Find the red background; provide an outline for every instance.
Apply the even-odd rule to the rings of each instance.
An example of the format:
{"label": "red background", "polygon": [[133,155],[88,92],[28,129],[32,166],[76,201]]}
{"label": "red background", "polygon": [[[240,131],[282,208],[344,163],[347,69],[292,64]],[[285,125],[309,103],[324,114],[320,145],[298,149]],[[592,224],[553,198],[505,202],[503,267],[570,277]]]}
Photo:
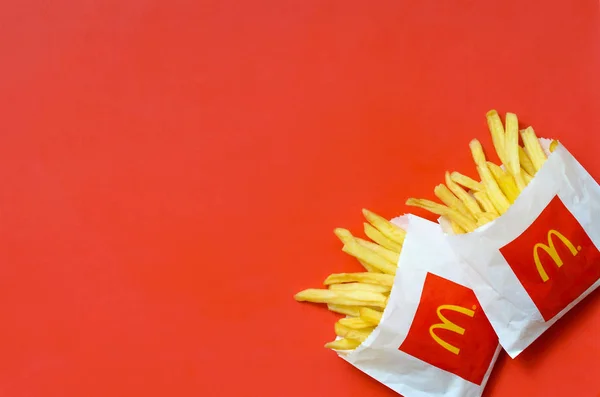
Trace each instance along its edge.
{"label": "red background", "polygon": [[[474,172],[466,144],[475,135],[489,145],[484,115],[487,110],[514,111],[541,135],[559,138],[597,179],[600,175],[598,127],[600,123],[600,12],[597,0],[562,1],[388,0],[376,2],[315,0],[210,1],[22,0],[0,4],[0,393],[9,396],[387,396],[395,395],[321,347],[333,337],[334,316],[320,307],[293,302],[293,292],[317,284],[330,272],[360,268],[342,252],[331,230],[342,225],[358,233],[362,226],[360,208],[364,206],[390,217],[406,210],[402,202],[410,195],[429,197],[447,168]],[[515,361],[501,359],[485,396],[596,396],[600,391],[598,372],[600,312],[600,294],[592,295]]]}

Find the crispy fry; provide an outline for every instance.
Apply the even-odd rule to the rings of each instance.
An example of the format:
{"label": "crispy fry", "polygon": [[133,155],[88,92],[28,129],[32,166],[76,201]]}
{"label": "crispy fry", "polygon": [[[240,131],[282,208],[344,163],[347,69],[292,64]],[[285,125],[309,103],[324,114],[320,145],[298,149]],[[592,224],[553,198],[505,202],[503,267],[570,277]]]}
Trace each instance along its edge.
{"label": "crispy fry", "polygon": [[341,283],[356,282],[374,284],[389,286],[391,287],[394,282],[394,277],[390,275],[386,274],[370,273],[363,272],[361,273],[335,273],[328,276],[324,281],[324,285],[328,285]]}
{"label": "crispy fry", "polygon": [[445,180],[446,184],[450,190],[455,196],[461,200],[473,217],[477,213],[481,212],[481,209],[474,198],[461,187],[451,179],[449,172],[445,172]]}
{"label": "crispy fry", "polygon": [[525,149],[534,166],[538,172],[547,158],[532,127],[528,127],[524,130],[521,130],[521,136],[525,146]]}
{"label": "crispy fry", "polygon": [[406,235],[406,232],[397,226],[393,224],[386,219],[366,209],[363,209],[363,214],[367,221],[373,225],[377,229],[387,237],[392,240],[401,245],[403,244],[404,239]]}
{"label": "crispy fry", "polygon": [[327,306],[330,311],[342,314],[351,316],[356,317],[360,316],[359,307],[355,306],[351,306],[332,304],[328,304]]}
{"label": "crispy fry", "polygon": [[559,144],[559,141],[557,140],[552,140],[550,146],[549,145],[549,150],[551,153],[555,151]]}
{"label": "crispy fry", "polygon": [[342,283],[340,284],[333,284],[329,285],[329,290],[348,291],[356,290],[361,291],[368,291],[382,293],[389,293],[391,289],[391,286],[386,286],[374,284],[362,283]]}
{"label": "crispy fry", "polygon": [[[347,229],[341,228],[334,229],[334,234],[345,244],[349,242],[354,240],[354,236]],[[359,262],[367,271],[377,273],[381,273],[381,271],[377,268],[362,260],[358,259]]]}
{"label": "crispy fry", "polygon": [[453,181],[461,185],[474,191],[483,191],[484,189],[483,185],[479,182],[476,181],[469,177],[458,172],[453,171],[450,176]]}
{"label": "crispy fry", "polygon": [[512,176],[508,174],[503,174],[497,181],[500,188],[504,194],[511,204],[513,204],[517,198],[519,194],[519,190]]}
{"label": "crispy fry", "polygon": [[513,178],[501,168],[497,165],[491,162],[487,162],[488,167],[496,180],[501,190],[512,205],[516,199],[516,198],[520,192]]}
{"label": "crispy fry", "polygon": [[500,215],[508,210],[510,203],[504,195],[501,190],[489,169],[485,161],[482,165],[478,165],[477,169],[486,188],[486,191],[490,200]]}
{"label": "crispy fry", "polygon": [[519,146],[519,140],[518,117],[513,113],[506,113],[505,120],[505,125],[506,131],[505,136],[504,151],[506,163],[504,164],[509,173],[514,176],[520,175]]}
{"label": "crispy fry", "polygon": [[451,192],[446,185],[440,183],[434,190],[435,195],[447,206],[459,212],[469,218],[474,219],[472,215],[467,208],[464,203]]}
{"label": "crispy fry", "polygon": [[481,213],[477,214],[477,222],[478,226],[481,226],[482,225],[490,222],[497,218],[497,216],[493,214],[489,213],[485,212],[487,213]]}
{"label": "crispy fry", "polygon": [[377,229],[370,224],[366,222],[363,223],[365,235],[378,244],[394,252],[399,253],[401,252],[402,245],[392,240],[387,237]]}
{"label": "crispy fry", "polygon": [[384,308],[387,299],[383,294],[379,293],[364,291],[334,291],[326,289],[307,289],[298,293],[294,296],[297,301],[304,301],[316,303],[327,303],[352,306],[374,306]]}
{"label": "crispy fry", "polygon": [[428,200],[418,199],[411,198],[407,200],[406,204],[410,206],[414,206],[422,208],[427,210],[435,214],[445,216],[452,221],[456,222],[457,224],[467,232],[472,231],[476,229],[476,223],[465,216],[454,210],[445,206]]}
{"label": "crispy fry", "polygon": [[506,159],[505,150],[505,134],[503,125],[501,120],[496,110],[490,110],[486,115],[488,125],[492,138],[493,144],[498,155],[502,163],[505,164],[507,163]]}
{"label": "crispy fry", "polygon": [[477,139],[473,139],[469,144],[471,150],[472,156],[476,165],[480,165],[485,164],[486,160],[485,154],[484,154],[482,145],[481,144]]}
{"label": "crispy fry", "polygon": [[532,176],[536,174],[536,170],[528,155],[523,147],[519,146],[518,151],[519,157],[519,161],[522,168],[528,174]]}
{"label": "crispy fry", "polygon": [[486,192],[484,191],[480,191],[482,192],[474,192],[473,194],[475,198],[478,202],[480,206],[484,209],[485,212],[498,216],[499,214],[498,212],[490,200]]}
{"label": "crispy fry", "polygon": [[459,226],[456,222],[450,221],[450,225],[454,234],[464,234],[467,232]]}
{"label": "crispy fry", "polygon": [[339,324],[352,329],[356,329],[361,330],[359,329],[373,328],[373,324],[364,321],[363,319],[359,318],[343,318],[338,321]]}
{"label": "crispy fry", "polygon": [[358,330],[349,328],[343,325],[336,321],[335,327],[335,331],[336,335],[345,338],[354,339],[359,341],[364,342],[373,330],[375,328],[369,328]]}
{"label": "crispy fry", "polygon": [[393,264],[397,264],[400,254],[387,249],[379,245],[363,239],[359,238],[355,238],[356,242],[364,247],[369,249],[388,261]]}
{"label": "crispy fry", "polygon": [[342,251],[347,253],[387,274],[395,274],[397,265],[398,264],[392,263],[379,255],[370,249],[359,244],[358,242],[351,240],[344,244]]}
{"label": "crispy fry", "polygon": [[522,177],[526,185],[528,185],[531,181],[533,178],[533,177],[522,169]]}
{"label": "crispy fry", "polygon": [[359,308],[359,312],[360,318],[366,322],[376,326],[377,325],[378,325],[381,320],[383,313],[369,308],[360,307],[362,308]]}
{"label": "crispy fry", "polygon": [[325,348],[327,348],[335,350],[352,350],[359,346],[361,342],[357,340],[353,339],[346,338],[342,338],[325,344]]}

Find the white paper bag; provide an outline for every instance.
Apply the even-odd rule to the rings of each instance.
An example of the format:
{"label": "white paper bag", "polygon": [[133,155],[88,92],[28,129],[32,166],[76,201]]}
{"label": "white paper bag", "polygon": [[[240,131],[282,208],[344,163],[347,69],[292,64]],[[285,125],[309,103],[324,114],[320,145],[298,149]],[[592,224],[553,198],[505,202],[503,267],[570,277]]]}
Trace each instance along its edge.
{"label": "white paper bag", "polygon": [[409,214],[391,221],[407,231],[390,297],[379,326],[372,332],[368,339],[352,352],[337,352],[348,362],[405,397],[445,396],[452,397],[475,397],[481,395],[500,350],[497,338],[472,290],[466,287],[466,279],[439,225]]}
{"label": "white paper bag", "polygon": [[[465,269],[467,280],[474,290],[499,338],[501,344],[513,359],[574,306],[600,285],[600,187],[589,174],[563,146],[559,145],[507,212],[492,222],[468,234],[447,236],[452,248],[468,265]],[[540,140],[547,148],[548,140]]]}

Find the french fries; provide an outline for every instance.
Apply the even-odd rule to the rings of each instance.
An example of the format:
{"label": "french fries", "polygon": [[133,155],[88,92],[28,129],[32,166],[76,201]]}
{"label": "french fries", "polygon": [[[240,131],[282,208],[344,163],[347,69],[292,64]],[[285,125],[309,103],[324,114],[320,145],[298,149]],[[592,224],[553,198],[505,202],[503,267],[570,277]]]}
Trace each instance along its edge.
{"label": "french fries", "polygon": [[[406,233],[405,231],[382,217],[364,208],[363,214],[368,223],[364,223],[364,232],[372,241],[353,236],[347,229],[337,228],[333,231],[343,244],[343,251],[355,257],[365,268],[366,272],[330,274],[324,281],[325,289],[307,289],[295,294],[295,300],[317,303],[325,303],[330,311],[346,315],[346,318],[339,319],[334,328],[337,340],[324,344],[326,348],[342,351],[353,350],[366,340],[369,335],[379,323],[391,292],[397,265]],[[475,217],[471,220],[475,225]]]}
{"label": "french fries", "polygon": [[[548,159],[532,127],[520,131],[517,115],[507,112],[504,126],[496,110],[490,110],[486,115],[486,119],[496,153],[504,167],[487,160],[481,144],[476,138],[468,144],[481,181],[474,180],[458,172],[445,173],[445,184],[437,185],[434,190],[435,195],[445,204],[443,205],[427,200],[410,198],[406,201],[407,205],[423,208],[450,221],[453,231],[457,234],[470,232],[483,225],[492,221],[507,211],[543,164]],[[549,150],[554,150],[558,143],[554,140]],[[519,134],[524,145],[519,145]]]}

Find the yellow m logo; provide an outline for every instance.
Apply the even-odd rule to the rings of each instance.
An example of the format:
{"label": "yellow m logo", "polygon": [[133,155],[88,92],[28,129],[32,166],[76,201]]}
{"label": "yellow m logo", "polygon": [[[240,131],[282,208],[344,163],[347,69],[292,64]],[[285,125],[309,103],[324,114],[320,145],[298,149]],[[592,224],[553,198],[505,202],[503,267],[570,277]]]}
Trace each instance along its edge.
{"label": "yellow m logo", "polygon": [[548,245],[537,243],[534,247],[533,251],[534,261],[538,272],[544,283],[550,280],[540,260],[538,249],[542,249],[550,255],[550,256],[558,268],[562,267],[563,262],[556,250],[552,236],[556,236],[568,248],[573,256],[578,255],[578,249],[564,236],[559,232],[555,230],[550,230],[548,233]]}
{"label": "yellow m logo", "polygon": [[449,310],[461,313],[470,317],[474,317],[475,312],[460,306],[452,305],[442,305],[437,308],[437,313],[438,317],[442,323],[434,324],[428,329],[431,336],[440,346],[457,355],[460,353],[460,349],[448,343],[436,335],[434,331],[437,329],[441,329],[454,332],[460,335],[464,335],[465,329],[457,325],[450,321],[442,314],[442,310]]}

